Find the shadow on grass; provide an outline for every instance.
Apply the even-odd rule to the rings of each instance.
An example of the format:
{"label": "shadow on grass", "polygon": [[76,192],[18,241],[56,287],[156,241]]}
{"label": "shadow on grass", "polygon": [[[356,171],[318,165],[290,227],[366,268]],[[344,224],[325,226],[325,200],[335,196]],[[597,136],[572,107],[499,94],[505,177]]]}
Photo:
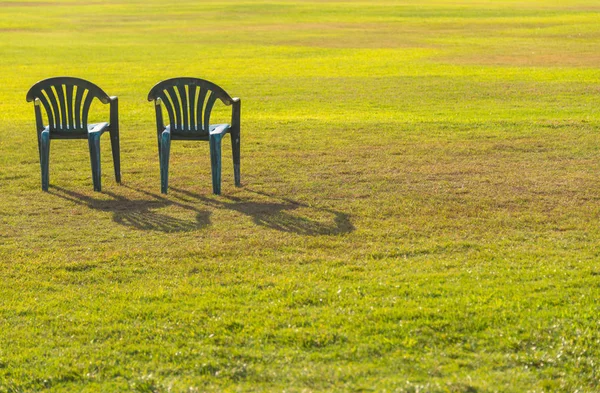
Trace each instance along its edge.
{"label": "shadow on grass", "polygon": [[[113,199],[99,199],[57,186],[50,186],[50,193],[61,198],[92,209],[112,213],[114,223],[142,230],[168,232],[185,232],[200,229],[210,225],[210,212],[193,206],[199,202],[209,207],[235,211],[251,217],[255,224],[279,231],[313,236],[322,235],[333,235],[349,233],[355,230],[348,214],[330,209],[313,207],[291,199],[245,188],[245,191],[271,199],[277,200],[277,202],[261,202],[230,196],[206,196],[170,186],[172,192],[169,198],[143,190],[124,186],[128,189],[146,195],[148,199],[130,199],[109,191],[103,191],[103,195]],[[156,210],[172,206],[195,212],[195,220],[185,220],[157,212]],[[314,219],[317,215],[321,219]]]}
{"label": "shadow on grass", "polygon": [[[245,188],[244,190],[270,199],[275,199],[282,202],[258,202],[237,197],[229,196],[209,197],[174,187],[170,187],[175,197],[184,201],[189,198],[202,202],[209,206],[220,209],[227,209],[238,212],[251,217],[255,224],[280,231],[312,236],[321,235],[334,235],[352,232],[355,228],[351,222],[348,214],[329,209],[313,207],[291,199]],[[318,220],[307,216],[307,214],[302,215],[303,212],[312,215],[328,216],[326,221]],[[296,214],[290,212],[300,209],[304,210]]]}
{"label": "shadow on grass", "polygon": [[[198,209],[190,205],[170,200],[161,196],[141,191],[153,199],[130,200],[121,195],[115,194],[107,190],[102,193],[112,198],[112,200],[98,199],[56,186],[50,186],[50,193],[66,200],[97,210],[112,213],[114,222],[126,226],[135,228],[139,230],[150,230],[164,232],[185,232],[207,227],[210,223],[210,212]],[[159,213],[153,210],[169,206],[176,206],[196,213],[195,220],[186,220]]]}

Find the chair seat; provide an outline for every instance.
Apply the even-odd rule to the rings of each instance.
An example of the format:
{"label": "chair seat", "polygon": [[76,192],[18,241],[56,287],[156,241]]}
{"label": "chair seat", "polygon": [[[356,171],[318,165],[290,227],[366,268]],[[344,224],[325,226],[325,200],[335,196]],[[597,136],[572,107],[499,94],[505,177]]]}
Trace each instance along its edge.
{"label": "chair seat", "polygon": [[[75,132],[71,130],[63,131],[65,130],[58,130],[51,132],[51,138],[56,139],[86,139],[88,135],[79,133],[80,132]],[[88,134],[95,132],[104,132],[109,126],[109,122],[101,122],[103,123],[88,124],[87,126],[88,130]],[[46,126],[43,132],[49,132],[49,126]]]}
{"label": "chair seat", "polygon": [[[219,128],[220,129],[226,128],[227,129],[231,127],[229,124],[216,124],[214,125],[209,125],[209,133],[213,133],[215,129]],[[165,130],[170,132],[171,127],[169,123],[167,126],[166,124]],[[198,132],[196,131],[188,131],[186,132],[193,133]]]}
{"label": "chair seat", "polygon": [[[213,125],[209,125],[209,134],[202,134],[197,131],[189,131],[181,132],[179,131],[175,134],[171,136],[171,139],[176,140],[208,140],[210,134],[222,134],[227,132],[231,128],[231,124],[217,124]],[[170,124],[165,127],[165,131],[172,133]]]}

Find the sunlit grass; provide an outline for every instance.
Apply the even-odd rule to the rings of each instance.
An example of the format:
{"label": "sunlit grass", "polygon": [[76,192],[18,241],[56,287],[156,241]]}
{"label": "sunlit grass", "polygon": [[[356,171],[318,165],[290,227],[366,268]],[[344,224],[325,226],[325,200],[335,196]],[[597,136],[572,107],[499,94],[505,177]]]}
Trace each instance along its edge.
{"label": "sunlit grass", "polygon": [[[523,392],[599,390],[600,316],[598,129],[600,124],[599,7],[596,1],[405,1],[307,1],[241,2],[237,0],[173,3],[148,0],[98,2],[4,1],[0,12],[0,392],[59,391],[276,391]],[[153,108],[146,95],[155,82],[174,76],[194,76],[212,80],[242,100],[242,189],[234,188],[228,139],[224,143],[223,196],[212,196],[207,144],[173,143],[169,196],[160,195]],[[34,82],[57,74],[87,78],[119,98],[123,185],[114,183],[108,138],[102,141],[103,193],[93,193],[87,145],[81,141],[52,141],[49,193],[41,192],[33,109],[24,96]],[[105,119],[109,109],[97,104],[92,117]],[[218,107],[214,119],[228,121],[227,108]]]}

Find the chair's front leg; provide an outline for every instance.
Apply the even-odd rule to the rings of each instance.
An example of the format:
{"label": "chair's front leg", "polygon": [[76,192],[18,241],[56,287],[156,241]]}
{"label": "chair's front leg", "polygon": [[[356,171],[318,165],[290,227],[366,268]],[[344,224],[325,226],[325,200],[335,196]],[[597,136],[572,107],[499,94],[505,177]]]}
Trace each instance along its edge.
{"label": "chair's front leg", "polygon": [[212,179],[213,191],[214,194],[219,195],[221,194],[221,142],[224,134],[211,134],[209,137],[211,164]]}
{"label": "chair's front leg", "polygon": [[111,147],[113,159],[115,178],[117,183],[121,183],[120,156],[120,146],[119,131],[118,108],[118,98],[113,96],[110,102],[110,131]]}
{"label": "chair's front leg", "polygon": [[170,152],[171,136],[169,130],[165,130],[161,135],[160,144],[160,164],[161,186],[161,193],[167,194],[168,188],[168,182],[169,160]]}
{"label": "chair's front leg", "polygon": [[41,173],[42,191],[48,191],[49,183],[49,159],[50,139],[50,135],[49,130],[43,130],[39,135],[39,147],[40,157]]}
{"label": "chair's front leg", "polygon": [[101,192],[101,176],[100,153],[100,140],[101,132],[89,132],[88,135],[88,142],[89,146],[90,156],[92,171],[92,178],[94,187],[94,191]]}

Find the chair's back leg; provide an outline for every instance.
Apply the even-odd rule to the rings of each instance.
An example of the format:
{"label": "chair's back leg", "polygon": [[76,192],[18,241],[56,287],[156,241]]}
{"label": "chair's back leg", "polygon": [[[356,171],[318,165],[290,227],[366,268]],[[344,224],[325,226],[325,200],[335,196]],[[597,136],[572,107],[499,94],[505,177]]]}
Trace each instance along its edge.
{"label": "chair's back leg", "polygon": [[233,159],[234,174],[235,186],[239,187],[241,186],[240,165],[240,133],[239,129],[235,130],[231,130],[230,134],[231,134],[232,153]]}
{"label": "chair's back leg", "polygon": [[121,183],[120,156],[119,126],[118,101],[118,97],[111,97],[110,108],[110,132],[111,146],[116,182]]}
{"label": "chair's back leg", "polygon": [[232,150],[234,170],[234,176],[235,184],[237,187],[241,187],[240,168],[240,141],[241,113],[241,102],[238,98],[234,100],[232,108],[232,118],[230,134],[231,136]]}
{"label": "chair's back leg", "polygon": [[110,133],[111,147],[113,159],[115,178],[117,183],[121,183],[121,179],[120,156],[120,150],[119,131],[117,125],[116,129],[111,129]]}

